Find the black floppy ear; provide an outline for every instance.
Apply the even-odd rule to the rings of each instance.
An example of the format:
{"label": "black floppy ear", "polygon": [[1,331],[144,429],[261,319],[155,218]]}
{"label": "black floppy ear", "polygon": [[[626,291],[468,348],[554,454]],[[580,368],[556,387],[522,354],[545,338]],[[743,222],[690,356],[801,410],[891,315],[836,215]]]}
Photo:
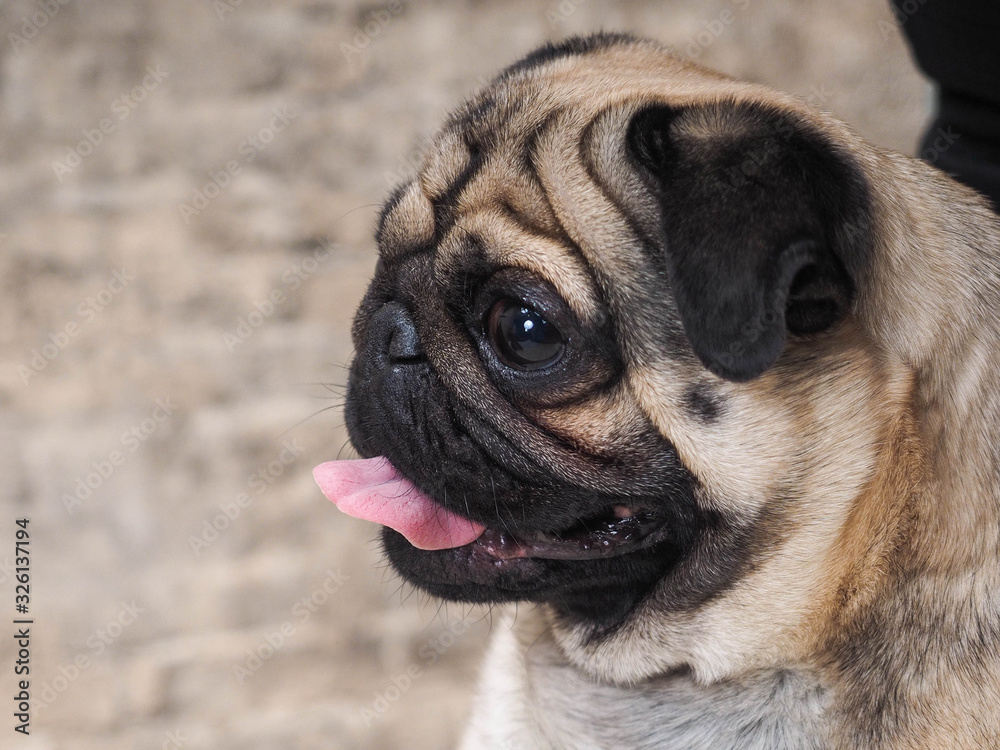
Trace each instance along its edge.
{"label": "black floppy ear", "polygon": [[869,253],[869,205],[865,180],[850,158],[819,132],[787,113],[759,104],[722,102],[682,108],[654,106],[639,112],[629,124],[628,149],[662,207],[662,257],[687,337],[704,365],[718,376],[735,381],[748,381],[764,373],[782,353],[787,334],[814,334],[831,326],[848,311],[855,290],[852,279]]}

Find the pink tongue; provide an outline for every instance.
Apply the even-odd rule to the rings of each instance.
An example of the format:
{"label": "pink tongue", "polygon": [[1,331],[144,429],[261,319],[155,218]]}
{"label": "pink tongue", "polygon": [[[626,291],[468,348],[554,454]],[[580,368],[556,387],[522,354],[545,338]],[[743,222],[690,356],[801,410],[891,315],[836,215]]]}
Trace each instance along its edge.
{"label": "pink tongue", "polygon": [[486,528],[455,514],[435,502],[404,477],[383,456],[370,459],[328,462],[315,467],[313,475],[324,495],[343,512],[351,516],[389,526],[400,533],[415,547],[426,550],[444,549],[463,546],[477,539]]}

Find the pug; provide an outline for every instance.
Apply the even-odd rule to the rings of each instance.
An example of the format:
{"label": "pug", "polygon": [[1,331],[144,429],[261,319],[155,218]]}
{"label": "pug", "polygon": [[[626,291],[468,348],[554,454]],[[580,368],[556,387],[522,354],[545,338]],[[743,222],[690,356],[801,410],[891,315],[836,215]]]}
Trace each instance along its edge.
{"label": "pug", "polygon": [[403,579],[437,597],[470,603],[532,603],[494,633],[463,748],[838,748],[1000,748],[1000,222],[981,197],[923,162],[869,145],[842,123],[789,95],[732,79],[678,58],[653,41],[601,33],[545,46],[512,65],[445,121],[414,178],[391,193],[377,222],[378,265],[356,318],[346,415],[351,441],[363,459],[323,464],[314,473],[324,493],[348,514],[382,523],[385,554]]}

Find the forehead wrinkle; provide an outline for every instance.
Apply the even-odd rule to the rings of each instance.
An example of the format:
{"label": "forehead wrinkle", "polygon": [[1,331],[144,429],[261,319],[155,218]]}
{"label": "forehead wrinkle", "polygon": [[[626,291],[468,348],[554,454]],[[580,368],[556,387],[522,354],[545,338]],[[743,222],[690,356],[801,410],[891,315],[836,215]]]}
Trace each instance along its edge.
{"label": "forehead wrinkle", "polygon": [[549,205],[548,200],[529,160],[533,149],[534,129],[523,139],[502,142],[490,153],[480,172],[475,175],[461,195],[459,209],[461,213],[471,213],[491,207],[514,214],[519,222],[536,233],[556,237],[563,235],[563,231]]}
{"label": "forehead wrinkle", "polygon": [[[581,111],[567,110],[540,136],[537,154],[538,174],[560,222],[571,239],[583,254],[616,321],[629,321],[635,318],[635,306],[642,301],[655,298],[656,288],[650,285],[657,275],[641,252],[641,238],[636,235],[615,206],[588,174],[579,153],[583,131],[589,120]],[[634,363],[659,360],[663,353],[650,348],[650,342],[623,323],[618,326],[618,337],[627,359]]]}
{"label": "forehead wrinkle", "polygon": [[469,252],[468,237],[475,237],[484,258],[498,271],[504,268],[520,268],[533,273],[551,284],[577,317],[584,323],[595,325],[600,323],[605,314],[597,293],[595,283],[582,259],[557,239],[531,232],[508,214],[491,209],[483,209],[470,215],[463,215],[437,248],[436,265],[453,274],[463,266],[463,256]]}
{"label": "forehead wrinkle", "polygon": [[471,156],[469,149],[461,133],[454,130],[443,130],[438,135],[431,146],[424,154],[418,177],[423,192],[434,201],[438,200],[448,192],[470,164]]}
{"label": "forehead wrinkle", "polygon": [[430,200],[423,192],[420,185],[416,180],[396,190],[386,207],[386,211],[382,216],[377,236],[380,257],[386,260],[395,260],[426,247],[434,240],[434,210]]}

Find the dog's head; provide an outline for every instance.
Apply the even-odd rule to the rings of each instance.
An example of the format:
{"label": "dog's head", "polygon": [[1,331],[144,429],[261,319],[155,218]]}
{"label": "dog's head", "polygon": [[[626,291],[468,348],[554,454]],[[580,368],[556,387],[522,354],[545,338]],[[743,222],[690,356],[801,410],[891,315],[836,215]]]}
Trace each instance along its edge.
{"label": "dog's head", "polygon": [[[714,676],[796,649],[815,634],[826,611],[862,595],[866,553],[849,551],[861,496],[875,492],[884,471],[906,471],[905,462],[885,465],[909,388],[863,325],[878,218],[869,182],[876,156],[845,127],[790,97],[729,79],[677,59],[652,43],[604,35],[544,48],[508,69],[449,119],[430,148],[417,177],[391,194],[378,221],[379,266],[356,318],[347,417],[352,442],[364,457],[383,456],[409,481],[401,508],[367,513],[406,533],[384,529],[386,553],[403,578],[440,597],[473,602],[532,601],[546,604],[560,641],[574,662],[608,679],[631,680],[684,664]],[[426,530],[432,520],[459,537],[453,547]],[[435,538],[415,545],[417,526]]]}

